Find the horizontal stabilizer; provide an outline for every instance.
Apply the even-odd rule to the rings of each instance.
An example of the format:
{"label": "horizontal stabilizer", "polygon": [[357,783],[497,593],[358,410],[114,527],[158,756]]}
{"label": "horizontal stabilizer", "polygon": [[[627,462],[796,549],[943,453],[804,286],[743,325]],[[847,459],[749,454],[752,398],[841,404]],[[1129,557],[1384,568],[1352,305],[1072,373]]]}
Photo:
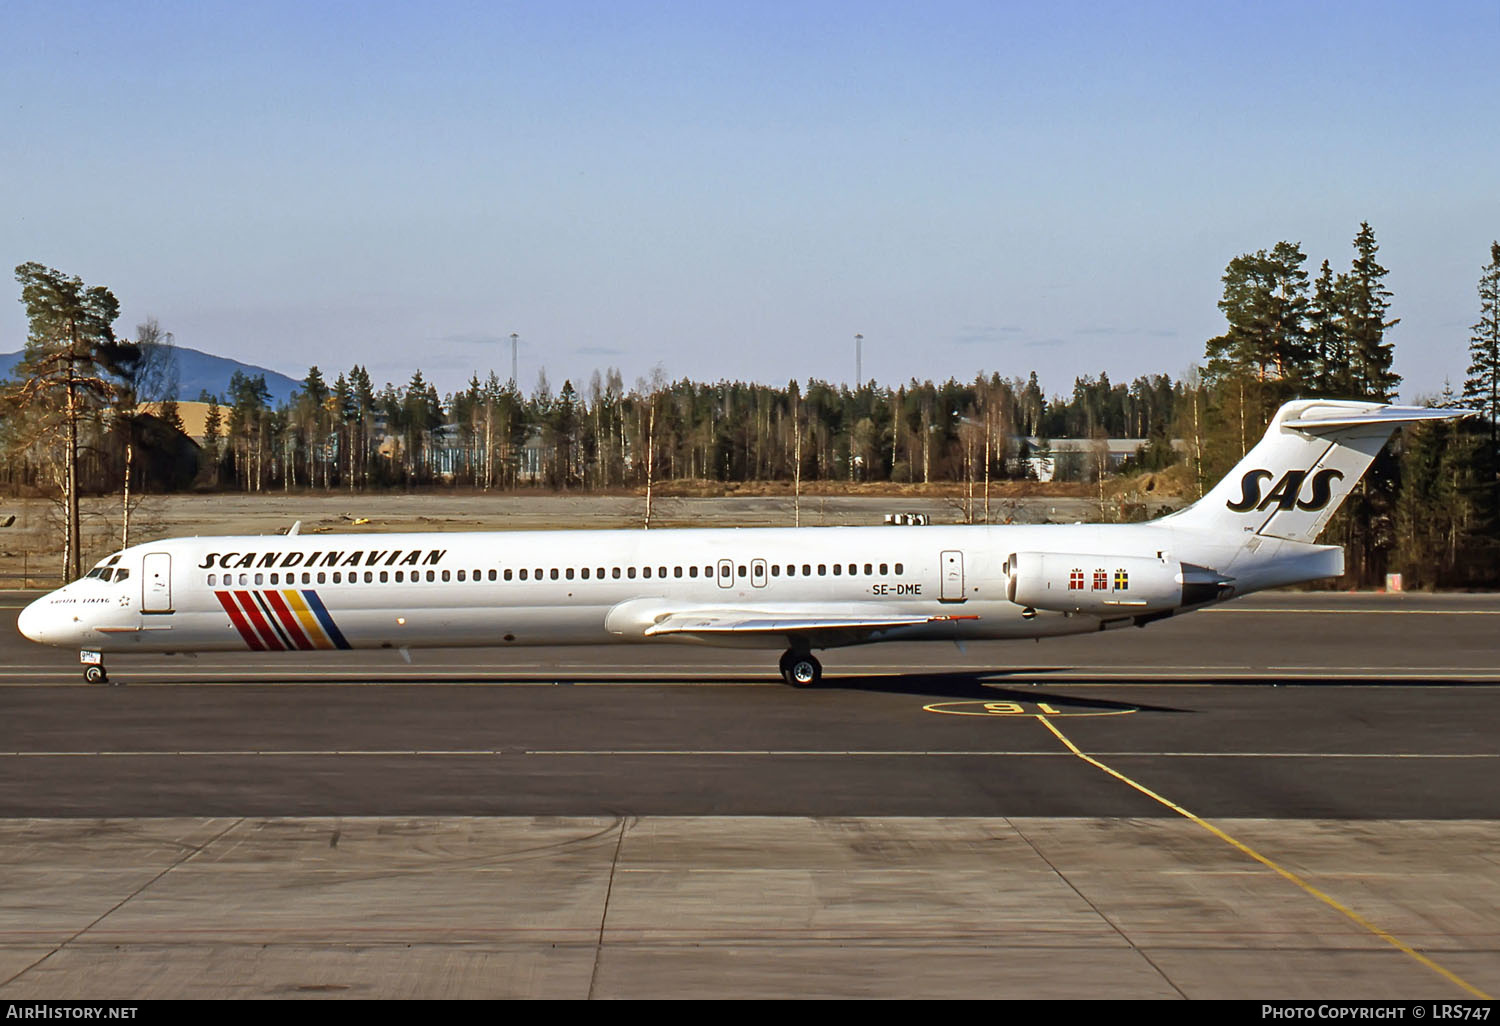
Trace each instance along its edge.
{"label": "horizontal stabilizer", "polygon": [[1367,426],[1391,427],[1424,421],[1448,420],[1471,415],[1477,415],[1478,411],[1438,408],[1399,406],[1384,406],[1353,414],[1337,407],[1327,408],[1312,407],[1298,417],[1282,421],[1282,426],[1307,433],[1320,434],[1339,429]]}

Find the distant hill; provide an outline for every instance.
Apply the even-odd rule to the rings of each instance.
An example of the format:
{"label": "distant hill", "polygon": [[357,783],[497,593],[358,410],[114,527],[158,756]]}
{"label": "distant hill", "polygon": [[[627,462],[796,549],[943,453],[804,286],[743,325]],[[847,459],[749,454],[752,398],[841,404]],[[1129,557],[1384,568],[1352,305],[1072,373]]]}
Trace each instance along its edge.
{"label": "distant hill", "polygon": [[[300,389],[300,382],[274,371],[177,345],[174,349],[179,381],[177,399],[195,401],[204,390],[222,399],[226,395],[230,379],[236,370],[251,376],[264,375],[273,406],[287,402],[292,392]],[[0,377],[10,378],[23,352],[0,354]]]}

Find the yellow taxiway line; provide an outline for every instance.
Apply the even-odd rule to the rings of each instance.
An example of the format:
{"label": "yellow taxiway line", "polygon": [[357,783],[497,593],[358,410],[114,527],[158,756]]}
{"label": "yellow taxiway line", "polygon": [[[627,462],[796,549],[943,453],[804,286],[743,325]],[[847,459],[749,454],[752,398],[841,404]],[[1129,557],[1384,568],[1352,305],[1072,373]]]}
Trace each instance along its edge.
{"label": "yellow taxiway line", "polygon": [[1277,863],[1229,835],[1219,828],[1157,793],[1083,752],[1054,725],[1047,715],[1036,715],[1037,719],[1067,747],[1074,755],[1196,824],[1247,856],[1267,867],[1371,933],[1477,998],[1488,1001],[1494,998],[1387,932]]}

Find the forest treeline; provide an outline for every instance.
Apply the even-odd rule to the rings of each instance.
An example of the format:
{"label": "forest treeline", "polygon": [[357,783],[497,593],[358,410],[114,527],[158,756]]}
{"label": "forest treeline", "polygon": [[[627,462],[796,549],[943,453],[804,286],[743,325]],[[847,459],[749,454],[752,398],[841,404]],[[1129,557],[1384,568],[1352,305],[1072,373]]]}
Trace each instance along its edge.
{"label": "forest treeline", "polygon": [[[1128,469],[1162,469],[1178,462],[1195,495],[1230,469],[1259,438],[1272,412],[1287,398],[1320,396],[1392,401],[1400,381],[1393,368],[1391,301],[1373,230],[1364,223],[1353,240],[1353,259],[1341,272],[1324,259],[1314,276],[1299,243],[1285,242],[1231,259],[1223,275],[1224,333],[1205,342],[1203,363],[1174,378],[1164,372],[1113,383],[1105,373],[1076,377],[1070,393],[1048,396],[1035,375],[846,386],[815,380],[776,386],[746,382],[671,380],[660,370],[628,387],[614,368],[554,389],[543,375],[529,394],[491,372],[444,396],[417,369],[406,383],[378,387],[358,363],[331,376],[312,366],[289,402],[273,405],[263,378],[236,373],[225,394],[196,397],[210,404],[201,447],[182,435],[168,333],[150,320],[127,342],[112,333],[118,305],[109,291],[33,263],[16,268],[31,325],[25,354],[0,406],[8,485],[65,496],[122,489],[365,490],[453,485],[479,488],[634,489],[672,478],[719,481],[986,482],[1031,476],[1050,439],[1142,438]],[[1385,452],[1323,538],[1348,546],[1350,581],[1368,584],[1397,569],[1418,585],[1491,585],[1500,567],[1496,424],[1500,422],[1500,244],[1494,245],[1479,280],[1479,319],[1469,340],[1469,377],[1427,402],[1478,409],[1484,416],[1411,430]],[[1058,462],[1059,473],[1087,479],[1107,471],[1102,458]]]}

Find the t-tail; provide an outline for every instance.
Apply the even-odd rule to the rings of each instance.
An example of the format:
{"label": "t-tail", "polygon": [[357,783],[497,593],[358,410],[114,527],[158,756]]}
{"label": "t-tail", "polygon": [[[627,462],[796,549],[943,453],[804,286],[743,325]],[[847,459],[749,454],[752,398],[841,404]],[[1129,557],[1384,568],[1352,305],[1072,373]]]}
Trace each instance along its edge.
{"label": "t-tail", "polygon": [[1262,439],[1231,472],[1197,503],[1165,519],[1175,528],[1245,538],[1275,539],[1311,544],[1357,484],[1393,431],[1405,424],[1464,416],[1472,411],[1399,406],[1344,400],[1298,400],[1285,403],[1274,415]]}

